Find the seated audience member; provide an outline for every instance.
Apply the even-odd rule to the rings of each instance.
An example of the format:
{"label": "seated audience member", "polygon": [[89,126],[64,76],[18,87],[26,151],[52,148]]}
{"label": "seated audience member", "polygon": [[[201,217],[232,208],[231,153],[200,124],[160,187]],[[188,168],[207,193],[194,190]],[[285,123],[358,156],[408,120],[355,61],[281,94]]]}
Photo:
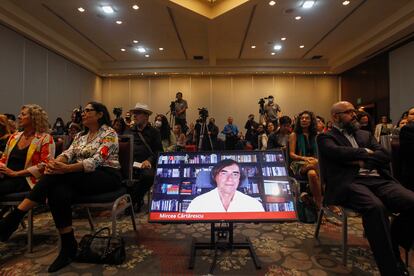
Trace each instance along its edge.
{"label": "seated audience member", "polygon": [[401,128],[399,139],[400,143],[401,169],[401,177],[402,177],[401,181],[404,186],[410,190],[414,191],[414,176],[413,169],[414,147],[414,106],[408,112],[407,120],[407,124]]}
{"label": "seated audience member", "polygon": [[402,128],[403,127],[408,124],[408,120],[407,118],[403,118],[399,120],[395,128],[393,129],[392,134],[393,135],[397,135],[397,136],[399,135]]}
{"label": "seated audience member", "polygon": [[192,121],[189,125],[189,127],[186,133],[187,141],[186,139],[186,144],[189,145],[194,145],[196,144],[196,140],[195,125]]}
{"label": "seated audience member", "polygon": [[362,111],[358,111],[357,118],[358,123],[359,121],[360,129],[363,130],[367,131],[371,133],[373,132],[373,126],[371,116],[366,112]]}
{"label": "seated audience member", "polygon": [[408,190],[393,179],[388,170],[390,158],[387,152],[369,132],[358,129],[356,112],[353,105],[348,102],[337,102],[332,107],[331,112],[334,123],[334,128],[325,134],[318,136],[320,160],[324,165],[324,173],[327,184],[325,194],[325,200],[327,204],[341,205],[354,210],[362,214],[362,220],[366,235],[372,250],[381,275],[410,275],[400,257],[399,249],[395,238],[400,234],[390,229],[388,216],[390,212],[401,214],[393,220],[393,224],[397,222],[407,214],[414,221],[414,192]]}
{"label": "seated audience member", "polygon": [[332,130],[333,125],[332,121],[328,121],[326,124],[324,132],[328,132],[328,131]]}
{"label": "seated audience member", "polygon": [[269,135],[268,140],[267,149],[270,149],[285,148],[289,139],[289,136],[291,132],[291,123],[292,123],[291,119],[287,116],[283,116],[279,118],[279,127],[276,131]]}
{"label": "seated audience member", "polygon": [[140,180],[134,188],[137,189],[132,192],[131,197],[138,212],[143,204],[143,199],[145,195],[149,190],[152,185],[154,180],[156,164],[159,152],[163,152],[163,148],[161,140],[160,132],[149,124],[149,117],[152,113],[146,104],[137,103],[135,107],[130,111],[133,115],[134,125],[126,133],[134,135],[134,161],[142,164],[139,169],[134,170],[135,178]]}
{"label": "seated audience member", "polygon": [[[3,178],[0,178],[0,195],[29,191],[38,181],[44,170],[45,165],[50,159],[54,158],[55,148],[55,144],[52,136],[48,133],[48,118],[46,113],[40,106],[29,104],[23,106],[18,117],[19,128],[23,131],[10,135],[0,161],[0,174]],[[4,240],[4,236],[0,233],[0,240]]]}
{"label": "seated audience member", "polygon": [[378,142],[380,141],[380,137],[383,136],[389,135],[391,134],[393,129],[393,125],[389,122],[389,120],[387,116],[381,116],[380,123],[376,125],[374,135]]}
{"label": "seated audience member", "polygon": [[176,138],[170,127],[168,120],[165,115],[159,114],[155,117],[154,127],[159,130],[161,136],[161,140],[163,147],[164,152],[170,151],[174,151],[176,144]]}
{"label": "seated audience member", "polygon": [[192,200],[186,212],[197,212],[201,213],[214,212],[263,212],[264,210],[263,205],[257,200],[237,190],[240,184],[246,177],[241,169],[240,165],[235,161],[230,159],[222,160],[214,166],[211,171],[211,181],[216,188],[208,192],[198,196]]}
{"label": "seated audience member", "polygon": [[266,131],[267,135],[269,135],[275,131],[276,129],[274,124],[272,123],[274,122],[268,122],[266,125]]}
{"label": "seated audience member", "polygon": [[119,118],[115,118],[112,123],[112,128],[116,131],[117,135],[123,135],[125,131],[127,128],[127,126],[123,118],[121,117],[117,117]]}
{"label": "seated audience member", "polygon": [[260,150],[266,150],[267,148],[268,141],[268,137],[264,128],[264,125],[260,124],[257,129],[257,149]]}
{"label": "seated audience member", "polygon": [[47,202],[50,208],[56,226],[60,234],[61,246],[59,254],[53,263],[49,266],[48,272],[54,272],[70,264],[75,258],[77,251],[77,244],[72,226],[72,213],[71,206],[75,197],[79,195],[93,195],[111,192],[118,189],[121,184],[120,165],[118,159],[118,138],[116,132],[109,126],[111,122],[107,109],[102,103],[90,102],[86,106],[82,113],[82,120],[85,130],[77,135],[71,146],[54,160],[49,161],[45,169],[45,174],[33,188],[27,198],[13,211],[4,219],[0,221],[0,235],[3,240],[7,240],[11,234],[15,231],[26,212],[39,204]]}
{"label": "seated audience member", "polygon": [[321,187],[319,179],[318,166],[316,143],[315,139],[317,134],[316,123],[316,119],[313,113],[309,111],[302,111],[297,118],[294,131],[290,134],[289,141],[289,154],[292,161],[290,167],[295,175],[299,175],[308,179],[309,183],[309,187],[318,210],[322,207],[322,196]]}
{"label": "seated audience member", "polygon": [[16,116],[13,114],[7,113],[3,114],[8,118],[10,133],[13,134],[17,131],[16,120]]}
{"label": "seated audience member", "polygon": [[325,122],[324,118],[320,116],[316,116],[317,129],[317,133],[319,134],[324,132],[325,128]]}
{"label": "seated audience member", "polygon": [[176,124],[178,125],[174,125],[173,130],[174,136],[175,134],[176,145],[174,151],[182,151],[185,149],[186,141],[186,137],[184,133],[182,133],[181,126],[182,125]]}
{"label": "seated audience member", "polygon": [[6,147],[7,142],[11,134],[8,120],[6,116],[0,114],[0,155],[2,154]]}
{"label": "seated audience member", "polygon": [[245,124],[246,133],[245,137],[246,141],[253,145],[257,144],[256,143],[256,141],[253,142],[254,139],[255,141],[255,133],[257,128],[259,124],[254,120],[254,114],[250,114],[248,117],[248,119]]}
{"label": "seated audience member", "polygon": [[126,127],[128,130],[131,126],[133,122],[132,122],[131,118],[131,114],[130,112],[126,112],[125,115],[124,121],[126,125]]}
{"label": "seated audience member", "polygon": [[81,128],[83,128],[82,123],[82,114],[81,107],[80,107],[73,109],[73,110],[71,114],[71,121],[67,122],[66,126],[66,130],[68,130],[71,123],[75,123],[81,126]]}
{"label": "seated audience member", "polygon": [[65,124],[62,118],[60,117],[58,117],[55,122],[52,128],[52,135],[64,135],[66,133]]}
{"label": "seated audience member", "polygon": [[238,135],[239,131],[237,126],[233,124],[233,117],[229,116],[227,120],[228,124],[224,126],[222,133],[226,136],[225,145],[226,150],[234,150],[236,144],[238,140]]}
{"label": "seated audience member", "polygon": [[65,149],[69,148],[69,147],[72,143],[77,133],[78,134],[81,130],[82,132],[81,125],[75,123],[71,123],[69,126],[68,133],[68,138],[65,143],[64,147]]}

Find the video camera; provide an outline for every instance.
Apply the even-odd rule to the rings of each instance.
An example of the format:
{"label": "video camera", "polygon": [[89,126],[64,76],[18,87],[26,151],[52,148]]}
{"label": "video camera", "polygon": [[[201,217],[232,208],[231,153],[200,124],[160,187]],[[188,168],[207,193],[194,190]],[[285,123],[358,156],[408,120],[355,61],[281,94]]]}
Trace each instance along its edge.
{"label": "video camera", "polygon": [[202,108],[198,108],[199,112],[199,116],[202,120],[206,120],[206,119],[209,115],[207,108],[203,107]]}
{"label": "video camera", "polygon": [[269,98],[267,97],[263,98],[260,98],[258,102],[259,106],[259,114],[264,115],[265,113],[265,107],[264,109],[265,100],[266,100]]}
{"label": "video camera", "polygon": [[169,106],[171,114],[175,115],[175,108],[176,102],[175,101],[171,101],[170,106]]}
{"label": "video camera", "polygon": [[121,117],[122,113],[122,111],[123,111],[121,107],[117,107],[113,109],[113,113],[116,117],[117,119]]}

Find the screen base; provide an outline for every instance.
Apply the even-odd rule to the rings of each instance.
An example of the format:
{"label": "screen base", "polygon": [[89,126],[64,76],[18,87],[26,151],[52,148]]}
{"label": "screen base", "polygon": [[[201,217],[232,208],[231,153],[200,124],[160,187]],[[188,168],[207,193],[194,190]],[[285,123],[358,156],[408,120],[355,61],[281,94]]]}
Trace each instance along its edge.
{"label": "screen base", "polygon": [[252,244],[249,238],[247,236],[245,242],[239,242],[235,243],[233,235],[234,226],[231,221],[227,226],[216,226],[215,223],[211,223],[211,235],[210,242],[196,242],[196,239],[193,239],[191,246],[191,251],[189,263],[189,269],[193,269],[195,264],[196,251],[200,249],[207,249],[215,251],[213,261],[209,273],[213,274],[217,259],[217,251],[220,250],[248,249],[255,265],[256,269],[261,269],[261,264],[256,254]]}

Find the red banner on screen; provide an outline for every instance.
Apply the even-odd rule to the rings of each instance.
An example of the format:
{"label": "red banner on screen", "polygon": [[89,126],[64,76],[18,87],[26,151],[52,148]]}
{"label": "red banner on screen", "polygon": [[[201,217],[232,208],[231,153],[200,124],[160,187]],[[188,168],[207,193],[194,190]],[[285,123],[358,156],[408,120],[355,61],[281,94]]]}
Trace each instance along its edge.
{"label": "red banner on screen", "polygon": [[175,221],[197,221],[201,222],[204,221],[222,221],[253,220],[261,221],[266,220],[296,220],[297,218],[296,212],[288,211],[290,212],[242,212],[220,213],[191,213],[169,212],[151,212],[149,219],[151,221],[168,221],[172,222]]}

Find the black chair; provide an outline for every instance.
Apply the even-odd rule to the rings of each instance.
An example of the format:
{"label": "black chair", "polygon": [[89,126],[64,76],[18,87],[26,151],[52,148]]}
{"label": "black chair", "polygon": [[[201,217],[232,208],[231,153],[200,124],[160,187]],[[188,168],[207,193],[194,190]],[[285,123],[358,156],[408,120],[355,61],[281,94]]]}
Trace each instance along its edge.
{"label": "black chair", "polygon": [[136,230],[135,216],[131,198],[127,191],[126,187],[130,185],[133,181],[133,136],[129,135],[123,135],[119,137],[119,160],[121,164],[121,170],[123,179],[122,183],[123,183],[122,187],[115,191],[108,193],[99,194],[95,195],[81,196],[75,199],[74,206],[87,208],[88,218],[91,229],[94,232],[94,226],[91,213],[89,208],[108,208],[112,209],[111,215],[112,225],[112,235],[116,237],[116,220],[118,215],[125,213],[128,208],[134,230]]}

